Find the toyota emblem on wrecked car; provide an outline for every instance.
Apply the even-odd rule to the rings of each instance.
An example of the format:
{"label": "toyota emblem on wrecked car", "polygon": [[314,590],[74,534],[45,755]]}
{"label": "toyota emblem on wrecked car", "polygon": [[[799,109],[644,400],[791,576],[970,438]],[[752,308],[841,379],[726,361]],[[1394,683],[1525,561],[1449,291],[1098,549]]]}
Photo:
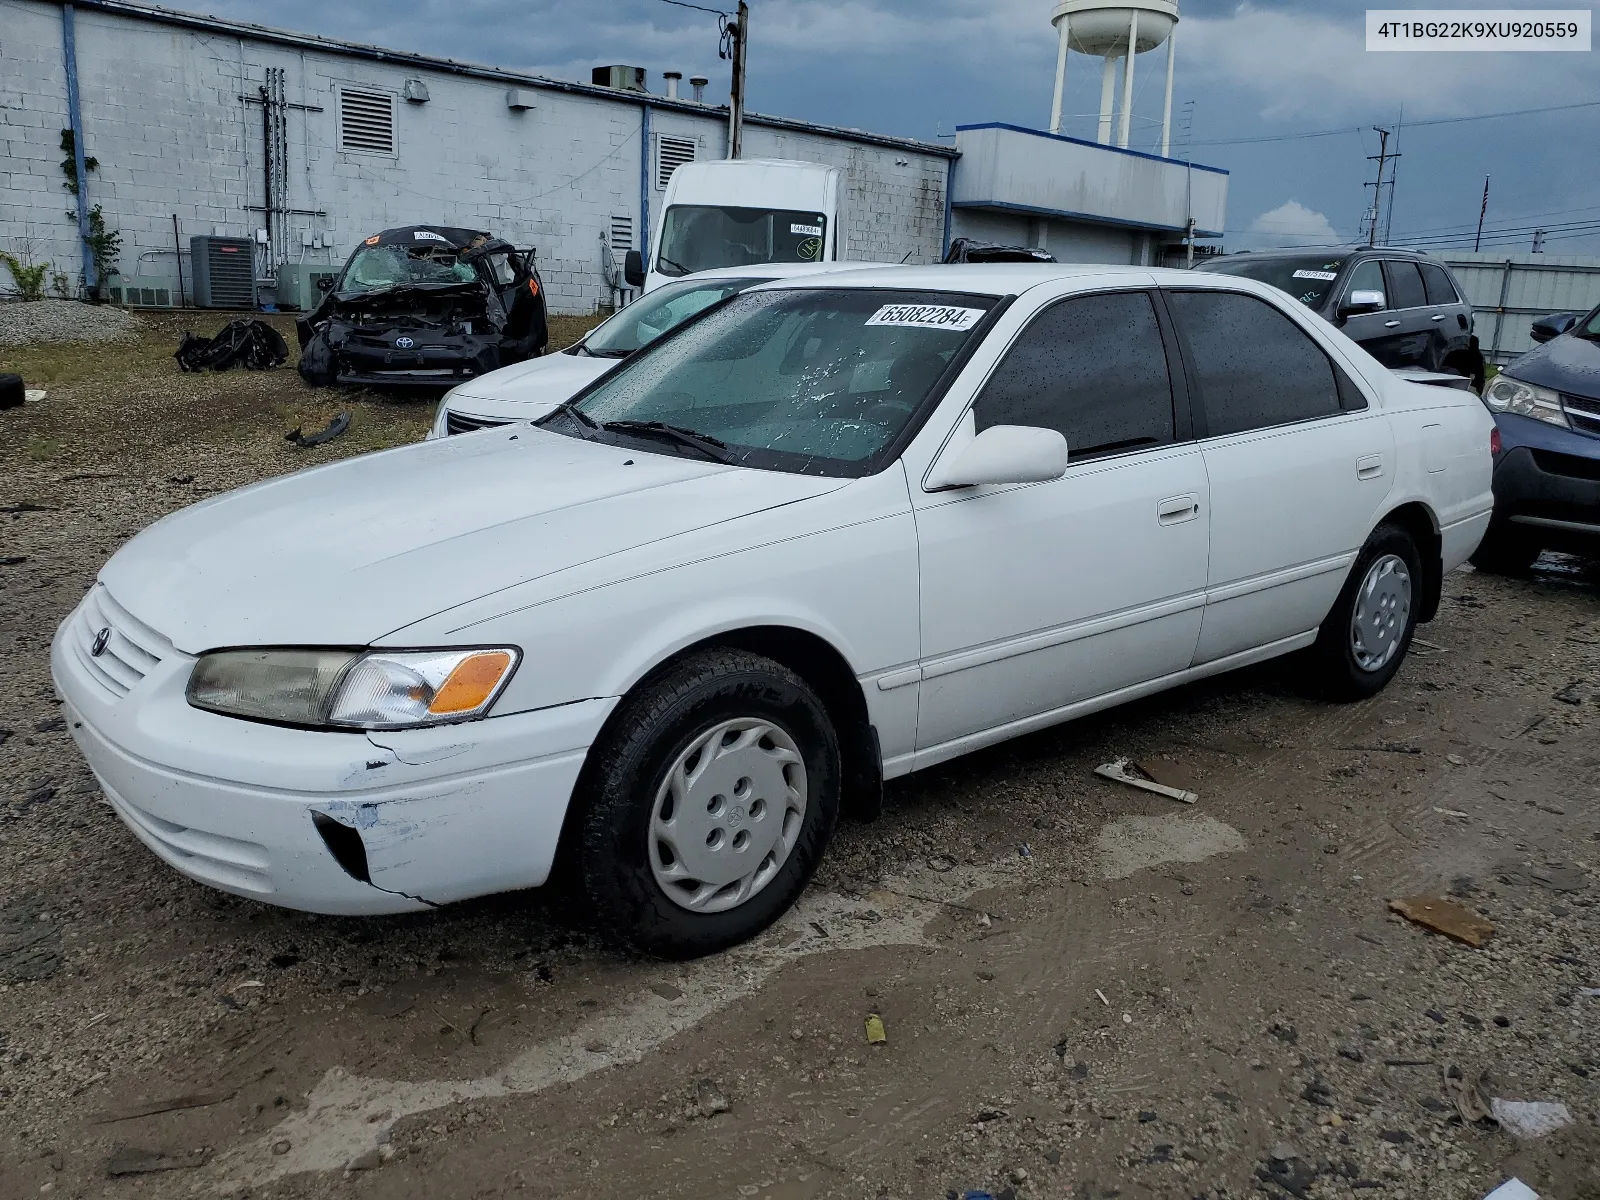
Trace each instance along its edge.
{"label": "toyota emblem on wrecked car", "polygon": [[401,336],[396,339],[394,344],[397,349],[411,349],[414,345],[413,339],[407,336]]}
{"label": "toyota emblem on wrecked car", "polygon": [[97,658],[101,656],[107,648],[112,632],[110,627],[102,627],[96,634],[91,645],[91,656]]}

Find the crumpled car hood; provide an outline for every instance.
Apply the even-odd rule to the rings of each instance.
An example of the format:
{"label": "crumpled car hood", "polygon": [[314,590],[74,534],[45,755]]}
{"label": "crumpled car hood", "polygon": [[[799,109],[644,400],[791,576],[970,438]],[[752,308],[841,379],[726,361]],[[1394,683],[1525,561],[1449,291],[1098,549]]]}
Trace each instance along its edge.
{"label": "crumpled car hood", "polygon": [[231,645],[366,645],[446,608],[630,549],[831,491],[845,480],[754,470],[590,442],[520,425],[356,458],[246,487],[170,515],[133,538],[103,568],[99,577],[119,603],[187,654]]}
{"label": "crumpled car hood", "polygon": [[1507,375],[1527,383],[1594,399],[1600,399],[1600,342],[1568,335],[1563,335],[1533,349],[1516,359],[1505,369]]}

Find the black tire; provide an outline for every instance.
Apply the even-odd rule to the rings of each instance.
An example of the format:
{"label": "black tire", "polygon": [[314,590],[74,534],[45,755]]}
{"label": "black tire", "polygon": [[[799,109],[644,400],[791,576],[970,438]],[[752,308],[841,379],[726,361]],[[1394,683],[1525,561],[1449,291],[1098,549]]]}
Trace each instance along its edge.
{"label": "black tire", "polygon": [[1543,549],[1537,539],[1530,534],[1503,526],[1491,526],[1478,547],[1471,556],[1471,562],[1477,569],[1495,574],[1518,575],[1526,574]]}
{"label": "black tire", "polygon": [[[576,801],[580,808],[570,830],[574,840],[573,876],[589,906],[589,918],[604,936],[634,950],[669,959],[687,959],[720,951],[758,934],[791,907],[815,872],[838,819],[841,789],[841,757],[836,733],[821,700],[803,678],[779,663],[748,651],[719,647],[674,664],[627,699],[591,752]],[[720,912],[692,912],[668,896],[651,867],[650,827],[657,795],[667,772],[692,742],[724,721],[753,716],[776,725],[792,739],[806,770],[806,808],[790,852],[770,881],[736,907]]]}
{"label": "black tire", "polygon": [[[1317,692],[1335,700],[1356,700],[1370,697],[1383,689],[1396,674],[1407,653],[1415,631],[1424,578],[1420,554],[1410,534],[1401,527],[1388,523],[1378,526],[1363,547],[1344,586],[1319,631],[1317,640],[1308,653],[1312,684]],[[1357,660],[1350,630],[1359,594],[1370,569],[1379,560],[1392,554],[1402,560],[1410,577],[1410,601],[1398,634],[1393,637],[1394,649],[1385,662],[1375,670],[1365,669]]]}

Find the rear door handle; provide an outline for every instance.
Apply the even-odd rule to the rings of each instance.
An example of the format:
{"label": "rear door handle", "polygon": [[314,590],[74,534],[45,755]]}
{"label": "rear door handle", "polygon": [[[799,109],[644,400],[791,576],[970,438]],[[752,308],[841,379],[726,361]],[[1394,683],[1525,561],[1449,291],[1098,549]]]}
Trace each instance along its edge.
{"label": "rear door handle", "polygon": [[1356,475],[1359,480],[1367,480],[1381,478],[1383,474],[1383,464],[1381,455],[1369,455],[1361,457],[1356,460]]}
{"label": "rear door handle", "polygon": [[1188,494],[1163,499],[1158,502],[1158,522],[1165,525],[1181,523],[1196,518],[1199,513],[1199,502],[1197,494]]}
{"label": "rear door handle", "polygon": [[1431,320],[1436,322],[1446,320],[1446,314],[1434,314],[1431,318]]}
{"label": "rear door handle", "polygon": [[1385,328],[1395,328],[1399,326],[1401,322],[1397,320],[1390,320],[1385,322]]}

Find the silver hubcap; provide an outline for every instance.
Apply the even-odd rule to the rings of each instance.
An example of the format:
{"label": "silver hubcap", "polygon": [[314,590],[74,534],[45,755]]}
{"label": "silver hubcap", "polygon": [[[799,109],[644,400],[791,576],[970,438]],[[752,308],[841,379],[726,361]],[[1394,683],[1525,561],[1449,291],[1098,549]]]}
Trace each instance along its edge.
{"label": "silver hubcap", "polygon": [[807,783],[802,757],[792,737],[779,726],[757,717],[728,720],[698,735],[670,766],[654,800],[649,836],[649,858],[655,878],[671,901],[688,910],[706,913],[727,911],[744,903],[770,883],[786,862],[800,833],[806,809]]}
{"label": "silver hubcap", "polygon": [[1411,578],[1403,558],[1390,554],[1377,559],[1369,569],[1357,593],[1350,628],[1351,648],[1355,662],[1363,671],[1374,672],[1384,667],[1396,654],[1408,624],[1411,599]]}

